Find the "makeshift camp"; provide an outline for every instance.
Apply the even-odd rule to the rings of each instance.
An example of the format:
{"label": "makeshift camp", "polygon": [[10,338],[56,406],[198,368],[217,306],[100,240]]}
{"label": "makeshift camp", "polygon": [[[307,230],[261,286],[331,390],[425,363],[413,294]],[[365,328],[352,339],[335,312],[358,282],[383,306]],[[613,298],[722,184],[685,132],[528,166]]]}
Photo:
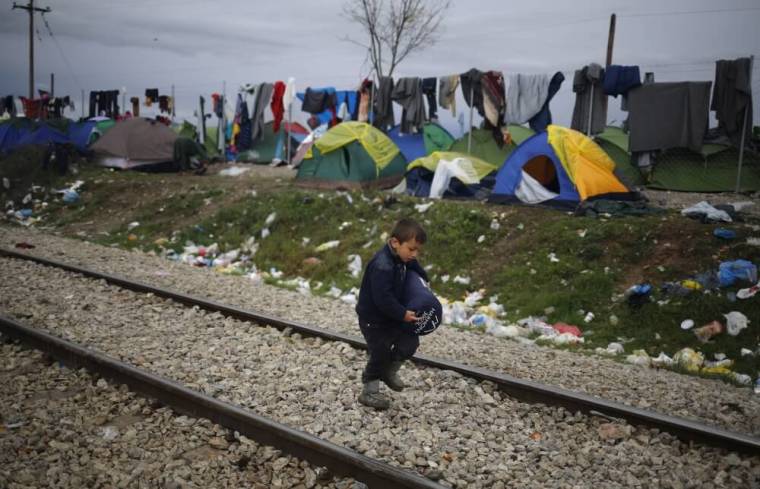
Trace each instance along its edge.
{"label": "makeshift camp", "polygon": [[406,183],[406,193],[413,196],[434,198],[449,197],[484,198],[492,187],[495,181],[494,176],[499,167],[475,157],[460,153],[452,152],[434,152],[428,156],[414,160],[407,166]]}
{"label": "makeshift camp", "polygon": [[529,204],[544,204],[563,207],[575,207],[581,202],[591,198],[632,199],[636,197],[614,174],[615,163],[593,140],[578,131],[554,125],[548,125],[547,132],[534,135],[517,147],[498,172],[494,188],[489,198],[490,202],[521,202]]}
{"label": "makeshift camp", "polygon": [[402,180],[406,165],[406,161],[396,145],[379,130],[365,123],[352,121],[339,124],[329,130],[315,142],[311,150],[311,155],[305,158],[299,167],[296,179],[297,185],[305,187],[345,189],[374,187],[379,188],[390,188]]}
{"label": "makeshift camp", "polygon": [[7,154],[23,146],[32,145],[46,145],[50,143],[61,144],[71,144],[80,152],[85,151],[92,140],[92,135],[97,123],[88,121],[84,122],[74,122],[67,119],[60,119],[41,121],[33,121],[25,118],[7,119],[0,124],[0,154]]}
{"label": "makeshift camp", "polygon": [[[219,155],[219,151],[217,142],[218,136],[218,127],[207,127],[203,145],[206,155],[211,156],[215,156]],[[191,139],[197,141],[199,140],[199,134],[195,125],[185,120],[182,124],[173,126],[174,131],[177,132],[178,136]]]}
{"label": "makeshift camp", "polygon": [[[697,192],[711,192],[734,191],[736,187],[738,167],[738,149],[724,144],[704,144],[699,154],[685,148],[675,148],[653,154],[650,167],[643,173],[633,160],[629,150],[629,136],[621,128],[607,127],[605,131],[597,136],[597,142],[610,156],[615,162],[621,179],[630,185],[645,185],[650,188],[667,190]],[[760,157],[750,151],[745,151],[741,174],[741,191],[760,191]]]}
{"label": "makeshift camp", "polygon": [[421,132],[411,134],[400,132],[400,125],[393,127],[387,134],[390,139],[396,144],[407,161],[412,161],[430,154],[436,151],[448,151],[455,140],[448,131],[437,123],[425,123]]}
{"label": "makeshift camp", "polygon": [[473,129],[470,144],[470,150],[468,153],[468,147],[469,133],[466,133],[452,144],[449,150],[455,152],[469,154],[500,167],[507,158],[516,147],[535,133],[529,128],[517,125],[509,125],[508,130],[512,137],[512,144],[505,144],[500,148],[493,137],[493,133],[489,130],[481,129]]}
{"label": "makeshift camp", "polygon": [[173,155],[174,143],[178,135],[163,123],[141,118],[131,118],[118,123],[90,147],[98,158],[99,164],[103,166],[127,169],[173,161]]}
{"label": "makeshift camp", "polygon": [[261,138],[254,143],[250,150],[241,152],[236,159],[238,161],[246,161],[261,164],[266,164],[283,161],[287,157],[285,142],[288,136],[288,129],[290,129],[290,154],[295,155],[298,147],[310,132],[298,122],[288,123],[283,121],[279,130],[276,134],[273,129],[274,123],[271,121],[265,124]]}

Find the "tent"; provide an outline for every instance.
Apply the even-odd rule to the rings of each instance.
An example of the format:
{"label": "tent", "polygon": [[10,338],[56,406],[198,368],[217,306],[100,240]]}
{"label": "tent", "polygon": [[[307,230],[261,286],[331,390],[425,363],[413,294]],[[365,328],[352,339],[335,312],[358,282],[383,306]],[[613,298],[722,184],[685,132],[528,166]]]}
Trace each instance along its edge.
{"label": "tent", "polygon": [[460,153],[452,152],[434,152],[429,155],[412,161],[407,167],[406,182],[406,193],[413,196],[438,198],[446,196],[455,197],[477,198],[484,197],[495,182],[493,176],[498,169],[497,166],[475,157]]}
{"label": "tent", "polygon": [[[703,144],[700,154],[684,148],[673,148],[655,154],[654,163],[646,177],[633,162],[628,147],[629,136],[619,127],[608,127],[597,136],[597,142],[610,156],[615,161],[621,177],[627,184],[644,185],[650,188],[667,190],[697,192],[713,192],[734,191],[736,187],[738,164],[738,149],[728,145],[718,144]],[[760,158],[749,151],[745,151],[741,175],[741,191],[760,191]]]}
{"label": "tent", "polygon": [[436,151],[448,151],[454,142],[454,138],[447,130],[437,123],[425,123],[422,132],[411,134],[405,134],[400,132],[400,124],[393,127],[387,134],[390,139],[396,144],[407,161],[412,161],[430,154]]}
{"label": "tent", "polygon": [[296,122],[289,123],[282,121],[279,132],[275,133],[273,129],[273,121],[269,121],[264,126],[262,137],[253,144],[250,150],[244,151],[239,154],[237,160],[240,161],[250,161],[261,164],[266,164],[276,161],[278,162],[286,159],[285,140],[288,134],[288,129],[290,129],[290,154],[294,155],[299,145],[306,137],[309,133],[308,129]]}
{"label": "tent", "polygon": [[[219,156],[219,151],[217,142],[218,136],[218,127],[207,126],[203,147],[206,155],[211,156]],[[187,138],[198,141],[198,132],[195,125],[185,120],[179,125],[175,125],[171,128],[182,138]]]}
{"label": "tent", "polygon": [[466,133],[452,144],[449,150],[455,152],[463,153],[472,155],[495,165],[500,166],[517,146],[535,133],[529,128],[518,125],[509,125],[508,129],[512,137],[512,144],[499,147],[494,139],[491,131],[483,129],[472,129],[471,150],[468,154],[468,144],[469,133]]}
{"label": "tent", "polygon": [[96,141],[91,147],[93,151],[99,158],[99,163],[103,166],[129,169],[145,165],[151,165],[173,161],[173,155],[174,143],[178,136],[174,131],[162,123],[142,118],[133,118],[117,122],[110,130]]}
{"label": "tent", "polygon": [[554,125],[549,125],[546,132],[536,134],[525,141],[513,151],[496,176],[496,184],[489,198],[490,202],[521,202],[531,204],[541,203],[561,207],[576,207],[580,202],[595,198],[633,199],[636,195],[630,191],[614,174],[615,164],[605,152],[591,139],[578,131]]}
{"label": "tent", "polygon": [[353,121],[349,121],[337,125],[330,129],[313,144],[311,155],[304,158],[298,169],[296,184],[304,187],[346,189],[374,187],[379,188],[389,188],[399,183],[403,177],[406,166],[406,161],[396,145],[382,132],[366,123]]}

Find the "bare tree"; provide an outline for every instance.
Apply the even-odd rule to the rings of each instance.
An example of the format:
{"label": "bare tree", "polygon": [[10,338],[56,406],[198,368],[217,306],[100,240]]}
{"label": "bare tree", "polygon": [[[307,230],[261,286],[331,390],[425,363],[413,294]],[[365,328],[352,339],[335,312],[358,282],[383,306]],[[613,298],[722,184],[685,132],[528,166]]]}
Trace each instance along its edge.
{"label": "bare tree", "polygon": [[437,34],[444,16],[450,5],[449,0],[349,0],[344,4],[343,11],[345,16],[362,26],[370,40],[366,43],[347,38],[345,39],[365,48],[374,69],[378,76],[392,76],[395,69],[410,53],[434,45],[438,38]]}

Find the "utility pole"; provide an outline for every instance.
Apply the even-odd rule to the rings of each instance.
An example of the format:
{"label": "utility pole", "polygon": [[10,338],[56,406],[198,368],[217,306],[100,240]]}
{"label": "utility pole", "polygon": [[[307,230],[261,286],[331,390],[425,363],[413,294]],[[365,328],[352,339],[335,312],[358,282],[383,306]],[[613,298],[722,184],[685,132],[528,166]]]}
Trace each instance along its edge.
{"label": "utility pole", "polygon": [[48,13],[51,12],[50,7],[42,8],[34,7],[34,0],[29,0],[29,5],[18,5],[14,2],[12,9],[21,9],[26,10],[29,14],[29,83],[28,90],[30,99],[34,99],[34,12]]}
{"label": "utility pole", "polygon": [[609,30],[607,47],[606,64],[607,69],[612,63],[612,59],[614,40],[615,35],[616,19],[616,14],[612,13],[610,19],[610,25]]}

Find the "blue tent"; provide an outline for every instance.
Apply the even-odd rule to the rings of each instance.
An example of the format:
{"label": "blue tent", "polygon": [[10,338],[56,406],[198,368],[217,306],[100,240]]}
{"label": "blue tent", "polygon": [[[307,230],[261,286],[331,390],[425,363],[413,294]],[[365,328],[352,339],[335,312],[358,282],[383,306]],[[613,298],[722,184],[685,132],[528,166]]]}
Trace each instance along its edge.
{"label": "blue tent", "polygon": [[65,134],[45,124],[42,124],[34,130],[28,130],[18,139],[18,146],[33,145],[45,145],[51,142],[61,144],[70,142],[69,137]]}
{"label": "blue tent", "polygon": [[86,150],[89,143],[92,132],[98,122],[92,121],[84,121],[86,122],[71,123],[68,127],[68,136],[72,144],[80,151]]}
{"label": "blue tent", "polygon": [[599,146],[582,133],[558,126],[550,125],[547,132],[538,133],[526,140],[513,151],[496,175],[496,183],[489,198],[490,202],[521,202],[529,204],[544,204],[561,207],[575,207],[582,201],[592,198],[611,198],[628,200],[635,197],[614,175],[615,164]]}
{"label": "blue tent", "polygon": [[424,157],[430,154],[434,151],[448,151],[453,143],[454,139],[447,130],[438,124],[433,122],[424,124],[422,131],[414,134],[400,133],[400,125],[396,125],[392,129],[388,131],[387,135],[399,148],[406,160],[410,162],[418,158]]}

